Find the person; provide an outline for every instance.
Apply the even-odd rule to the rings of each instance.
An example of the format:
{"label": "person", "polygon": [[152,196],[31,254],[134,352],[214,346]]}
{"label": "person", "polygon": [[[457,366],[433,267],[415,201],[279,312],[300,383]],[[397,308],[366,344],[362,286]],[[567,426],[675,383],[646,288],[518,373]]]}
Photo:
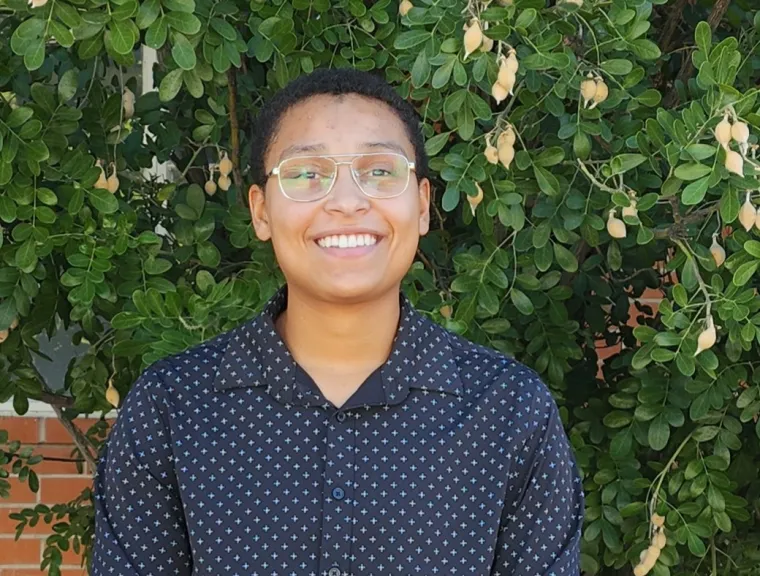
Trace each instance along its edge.
{"label": "person", "polygon": [[517,361],[451,333],[416,310],[401,287],[423,235],[428,232],[431,187],[417,112],[381,77],[351,69],[319,69],[292,82],[262,107],[252,136],[250,210],[257,238],[271,243],[286,282],[253,320],[183,353],[157,362],[143,373],[126,396],[101,457],[95,479],[95,531],[91,573],[97,576],[197,575],[400,576],[413,575],[570,576],[578,573],[584,498],[579,473],[554,400],[537,374]]}

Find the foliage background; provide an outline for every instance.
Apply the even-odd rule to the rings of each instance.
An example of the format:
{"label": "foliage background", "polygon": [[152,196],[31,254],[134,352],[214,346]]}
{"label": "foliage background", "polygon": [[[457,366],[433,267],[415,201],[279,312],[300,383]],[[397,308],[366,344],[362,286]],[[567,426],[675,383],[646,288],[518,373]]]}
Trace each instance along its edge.
{"label": "foliage background", "polygon": [[[34,0],[0,0],[0,330],[15,325],[0,347],[0,397],[23,415],[31,398],[50,402],[64,422],[80,414],[110,410],[105,394],[110,381],[123,398],[140,371],[162,356],[182,351],[251,317],[281,282],[270,248],[254,240],[246,207],[247,129],[261,102],[295,76],[323,66],[352,66],[381,73],[420,110],[435,178],[434,230],[424,241],[404,288],[419,308],[454,331],[515,356],[542,373],[558,401],[584,477],[587,504],[582,563],[585,574],[629,574],[648,542],[651,511],[665,515],[668,541],[653,574],[759,574],[760,556],[760,323],[758,227],[747,232],[736,220],[747,193],[757,202],[758,176],[749,151],[742,177],[728,172],[712,131],[727,109],[750,125],[754,145],[760,125],[757,85],[760,78],[760,13],[751,0],[586,0],[580,3],[526,0],[485,3],[456,0],[418,0],[403,18],[394,2],[350,0]],[[86,491],[78,500],[17,515],[20,534],[30,521],[53,523],[42,568],[56,575],[63,549],[89,550],[92,532],[91,495]],[[71,327],[87,351],[70,363],[63,391],[53,391],[32,364],[40,335]],[[158,90],[138,96],[130,118],[123,88],[141,93],[129,74],[142,43],[159,51]],[[485,135],[507,121],[515,127],[517,154],[509,170],[485,161]],[[489,94],[498,70],[497,55],[512,46],[520,63],[514,94],[498,105]],[[34,466],[40,459],[11,442],[0,455],[0,493],[8,473],[18,473],[36,490]],[[479,16],[496,46],[463,58],[463,23]],[[224,150],[233,161],[232,186],[210,197],[201,188]],[[609,87],[609,98],[591,110],[583,107],[578,89],[587,72],[597,73]],[[636,193],[638,216],[626,216],[627,237],[612,239],[604,226],[610,209],[627,206]],[[664,290],[659,311],[643,310],[636,329],[628,323],[630,303],[648,288]],[[106,430],[101,426],[75,438],[83,457],[94,461]],[[695,357],[697,337],[710,314],[718,327],[718,344]],[[115,194],[95,187],[100,173],[96,160],[116,166],[120,186]],[[145,175],[154,162],[172,162],[181,174],[174,182]],[[615,351],[598,376],[596,341],[602,339]],[[709,251],[714,232],[729,258],[718,268]],[[477,182],[486,194],[473,219],[466,197],[477,195]]]}

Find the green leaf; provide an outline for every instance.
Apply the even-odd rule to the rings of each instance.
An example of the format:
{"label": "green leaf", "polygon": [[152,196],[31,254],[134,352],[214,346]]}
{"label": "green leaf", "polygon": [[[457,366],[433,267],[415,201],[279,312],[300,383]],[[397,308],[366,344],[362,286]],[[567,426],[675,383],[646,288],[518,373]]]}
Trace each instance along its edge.
{"label": "green leaf", "polygon": [[444,132],[434,136],[426,141],[425,146],[425,150],[428,155],[432,157],[436,155],[441,151],[448,141],[450,137],[450,132]]}
{"label": "green leaf", "polygon": [[637,56],[643,60],[657,60],[661,55],[660,49],[655,43],[650,40],[642,38],[639,38],[628,44]]}
{"label": "green leaf", "polygon": [[190,14],[195,13],[196,5],[194,0],[162,0],[163,6],[171,11],[185,12]]}
{"label": "green leaf", "polygon": [[560,192],[560,186],[556,177],[543,167],[534,164],[533,167],[535,176],[540,189],[544,193],[550,196],[557,196]]}
{"label": "green leaf", "polygon": [[34,41],[29,44],[24,54],[24,59],[23,59],[25,67],[30,71],[35,71],[41,67],[45,58],[45,44],[42,38]]}
{"label": "green leaf", "polygon": [[754,261],[750,262],[747,262],[738,267],[734,272],[732,283],[738,287],[744,286],[754,275],[760,265],[760,261]]}
{"label": "green leaf", "polygon": [[658,451],[664,449],[667,445],[670,435],[670,427],[666,418],[665,414],[660,414],[651,422],[648,433],[648,440],[651,448]]}
{"label": "green leaf", "polygon": [[5,298],[0,305],[0,330],[7,330],[9,327],[17,317],[18,313],[15,300],[14,298]]}
{"label": "green leaf", "polygon": [[197,245],[197,253],[202,263],[206,266],[213,268],[217,267],[221,260],[221,256],[217,247],[209,242],[205,242]]}
{"label": "green leaf", "polygon": [[565,247],[555,241],[553,248],[556,261],[566,272],[573,273],[578,270],[578,262],[575,254]]}
{"label": "green leaf", "polygon": [[119,206],[118,201],[113,194],[111,194],[108,190],[98,189],[94,189],[89,192],[89,199],[92,205],[100,212],[104,214],[112,214],[118,211]]}
{"label": "green leaf", "polygon": [[695,28],[695,41],[701,52],[702,52],[706,55],[709,55],[712,42],[712,30],[709,24],[705,21],[700,21]]}
{"label": "green leaf", "polygon": [[193,184],[188,188],[186,202],[195,212],[196,214],[200,215],[203,213],[205,205],[205,196],[204,192],[199,185]]}
{"label": "green leaf", "polygon": [[512,302],[521,314],[528,316],[534,313],[534,306],[531,300],[525,293],[518,289],[513,287],[510,293]]}
{"label": "green leaf", "polygon": [[688,164],[682,164],[677,167],[674,172],[675,176],[682,180],[687,181],[697,180],[711,173],[712,169],[710,166],[698,163],[692,163]]}
{"label": "green leaf", "polygon": [[747,240],[743,246],[745,251],[749,254],[757,258],[760,258],[760,242],[755,240]]}
{"label": "green leaf", "polygon": [[177,33],[173,37],[172,55],[178,66],[184,70],[190,70],[194,68],[196,64],[196,55],[193,47],[184,35]]}
{"label": "green leaf", "polygon": [[27,270],[32,267],[37,262],[36,251],[36,244],[33,239],[29,239],[17,249],[15,257],[15,263],[17,267],[23,270]]}
{"label": "green leaf", "polygon": [[706,547],[702,540],[693,532],[689,529],[687,538],[689,551],[696,556],[701,557],[706,554]]}
{"label": "green leaf", "polygon": [[113,48],[117,54],[127,55],[131,53],[137,39],[134,29],[132,27],[133,23],[129,20],[125,21],[118,21],[112,20],[109,26],[110,41]]}
{"label": "green leaf", "polygon": [[161,16],[150,25],[145,36],[145,42],[147,46],[157,50],[163,47],[167,39],[168,29],[167,19],[165,16]]}
{"label": "green leaf", "polygon": [[704,198],[709,186],[709,177],[706,176],[691,183],[683,190],[681,200],[686,205],[694,205],[700,203]]}
{"label": "green leaf", "polygon": [[631,413],[618,410],[613,410],[606,414],[603,419],[603,423],[606,427],[614,429],[625,427],[631,423],[633,418]]}
{"label": "green leaf", "polygon": [[76,93],[78,86],[78,76],[79,72],[75,67],[66,71],[61,77],[58,84],[58,94],[61,102],[66,102],[72,98]]}
{"label": "green leaf", "polygon": [[15,129],[21,127],[25,123],[33,116],[34,112],[31,108],[24,106],[20,106],[20,107],[13,109],[5,121],[9,128]]}
{"label": "green leaf", "polygon": [[[191,36],[199,32],[202,25],[200,20],[193,14],[181,12],[172,12],[165,15],[166,24],[174,30],[180,33]],[[232,39],[233,41],[235,39],[234,35]]]}
{"label": "green leaf", "polygon": [[646,161],[646,156],[639,154],[621,154],[616,156],[611,160],[610,165],[613,174],[619,174],[624,173],[638,166]]}
{"label": "green leaf", "polygon": [[514,24],[515,28],[520,29],[527,30],[530,26],[537,18],[537,11],[533,8],[528,8],[521,11],[517,19]]}
{"label": "green leaf", "polygon": [[144,30],[153,24],[160,14],[160,0],[143,0],[140,6],[135,22],[139,29]]}
{"label": "green leaf", "polygon": [[612,60],[607,60],[601,63],[601,68],[608,73],[614,75],[625,75],[630,73],[633,68],[633,64],[629,61],[624,59],[610,59]]}
{"label": "green leaf", "polygon": [[431,34],[430,31],[414,29],[416,30],[411,30],[400,33],[394,40],[394,48],[401,50],[406,50],[422,44],[431,38]]}
{"label": "green leaf", "polygon": [[178,93],[182,85],[183,71],[182,69],[176,69],[169,72],[162,80],[159,87],[159,97],[161,101],[166,102],[171,101]]}
{"label": "green leaf", "polygon": [[9,162],[7,162],[0,160],[0,186],[4,186],[10,182],[13,176],[13,165]]}
{"label": "green leaf", "polygon": [[210,22],[211,27],[224,38],[231,41],[235,41],[237,37],[237,34],[235,29],[230,23],[223,19],[219,18],[212,18]]}

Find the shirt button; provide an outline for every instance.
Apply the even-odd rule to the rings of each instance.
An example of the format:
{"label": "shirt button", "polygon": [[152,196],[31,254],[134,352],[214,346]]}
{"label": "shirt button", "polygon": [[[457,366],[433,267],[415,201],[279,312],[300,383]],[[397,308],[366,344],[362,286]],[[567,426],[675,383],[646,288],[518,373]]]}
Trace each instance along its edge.
{"label": "shirt button", "polygon": [[341,576],[341,572],[340,568],[336,567],[333,567],[328,570],[328,576]]}
{"label": "shirt button", "polygon": [[345,494],[344,490],[339,487],[337,487],[333,489],[332,494],[335,499],[340,500],[344,498]]}
{"label": "shirt button", "polygon": [[336,419],[340,422],[344,422],[346,418],[346,414],[343,412],[338,412],[336,416]]}

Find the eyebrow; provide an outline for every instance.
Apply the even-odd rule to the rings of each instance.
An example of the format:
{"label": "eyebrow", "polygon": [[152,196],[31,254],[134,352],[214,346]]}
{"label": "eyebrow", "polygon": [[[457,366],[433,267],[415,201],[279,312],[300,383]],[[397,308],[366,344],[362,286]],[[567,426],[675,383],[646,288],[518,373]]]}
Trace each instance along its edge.
{"label": "eyebrow", "polygon": [[[325,144],[308,144],[292,145],[285,148],[281,153],[279,157],[279,162],[290,156],[305,154],[323,153],[326,148]],[[375,142],[366,142],[361,145],[361,148],[372,150],[384,149],[388,150],[392,150],[401,154],[407,157],[407,153],[402,146],[395,142],[391,141],[379,141]]]}

